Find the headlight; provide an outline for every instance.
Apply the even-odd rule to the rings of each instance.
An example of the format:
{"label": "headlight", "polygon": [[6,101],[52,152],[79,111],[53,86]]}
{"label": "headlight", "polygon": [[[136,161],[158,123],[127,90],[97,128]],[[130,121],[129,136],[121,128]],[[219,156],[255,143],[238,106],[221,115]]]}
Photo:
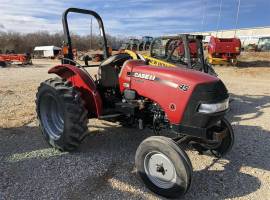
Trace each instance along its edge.
{"label": "headlight", "polygon": [[200,104],[198,111],[198,112],[203,113],[214,113],[224,111],[229,108],[229,98],[228,98],[223,101],[218,103],[212,103],[214,104],[209,103],[208,105],[208,103],[204,103]]}

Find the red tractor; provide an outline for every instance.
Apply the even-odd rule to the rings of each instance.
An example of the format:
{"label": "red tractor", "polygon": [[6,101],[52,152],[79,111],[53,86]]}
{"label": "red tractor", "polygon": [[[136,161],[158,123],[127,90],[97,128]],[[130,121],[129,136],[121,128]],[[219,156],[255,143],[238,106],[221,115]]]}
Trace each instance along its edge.
{"label": "red tractor", "polygon": [[232,65],[236,65],[237,61],[237,56],[239,56],[241,51],[241,43],[240,39],[236,38],[219,38],[212,36],[211,37],[208,46],[208,62],[211,64],[224,64],[231,63]]}
{"label": "red tractor", "polygon": [[[135,163],[138,173],[149,189],[160,195],[168,197],[176,197],[187,192],[190,186],[192,177],[192,164],[184,150],[182,144],[189,144],[202,153],[207,151],[218,157],[225,155],[232,147],[234,139],[234,134],[231,126],[224,116],[229,106],[229,96],[226,88],[222,82],[216,77],[200,72],[183,68],[170,68],[150,66],[143,60],[134,60],[126,53],[117,54],[109,57],[106,36],[101,17],[94,11],[72,8],[68,8],[63,15],[63,22],[65,41],[69,49],[68,53],[64,57],[61,64],[50,69],[49,72],[58,75],[58,77],[49,79],[41,83],[36,96],[36,108],[42,134],[51,146],[63,151],[73,151],[78,147],[86,135],[88,118],[96,118],[106,120],[116,120],[131,125],[135,125],[141,129],[149,127],[153,130],[153,134],[159,135],[162,129],[171,131],[171,137],[153,136],[146,139],[139,145],[135,158]],[[78,65],[73,59],[72,46],[67,20],[67,15],[71,12],[91,15],[97,19],[103,39],[105,60],[98,66],[98,74],[95,81],[84,68],[96,66],[87,64],[89,60],[85,60],[85,66]]]}

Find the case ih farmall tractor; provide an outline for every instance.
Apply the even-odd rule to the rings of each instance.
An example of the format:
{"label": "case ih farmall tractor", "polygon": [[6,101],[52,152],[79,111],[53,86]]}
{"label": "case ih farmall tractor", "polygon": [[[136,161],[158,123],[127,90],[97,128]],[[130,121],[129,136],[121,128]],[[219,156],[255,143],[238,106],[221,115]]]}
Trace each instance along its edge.
{"label": "case ih farmall tractor", "polygon": [[[42,134],[51,146],[63,151],[73,151],[80,145],[87,132],[88,118],[97,118],[105,120],[117,120],[137,125],[140,129],[150,127],[156,136],[149,137],[140,143],[135,156],[135,164],[139,175],[149,189],[160,195],[168,197],[176,197],[187,192],[190,186],[192,177],[192,163],[183,148],[183,144],[189,144],[201,153],[209,152],[218,157],[225,155],[232,148],[234,136],[231,125],[224,117],[229,105],[229,96],[227,90],[222,81],[213,76],[193,70],[182,68],[167,68],[147,65],[144,60],[132,60],[129,54],[121,53],[109,57],[105,33],[101,17],[94,11],[72,8],[68,8],[63,15],[63,22],[65,41],[68,46],[68,51],[61,64],[50,69],[49,72],[58,75],[58,77],[49,79],[41,83],[37,93],[36,108]],[[73,59],[72,46],[67,20],[67,16],[69,12],[91,15],[97,19],[103,39],[105,61],[100,64],[96,81],[91,77],[84,67],[91,67],[85,59],[85,66],[78,65]],[[170,130],[171,138],[160,136],[162,128],[164,132]]]}

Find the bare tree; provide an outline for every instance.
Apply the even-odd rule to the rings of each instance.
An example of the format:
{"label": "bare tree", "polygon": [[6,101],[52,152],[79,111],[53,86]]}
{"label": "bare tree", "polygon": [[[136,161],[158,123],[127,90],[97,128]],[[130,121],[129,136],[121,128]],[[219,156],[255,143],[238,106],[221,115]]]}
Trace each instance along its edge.
{"label": "bare tree", "polygon": [[[63,43],[63,33],[61,32],[53,34],[49,34],[49,32],[42,31],[44,32],[38,32],[25,34],[21,34],[17,32],[0,32],[0,49],[3,53],[7,50],[13,50],[18,53],[32,53],[35,46],[41,46],[52,45],[61,47]],[[89,50],[90,46],[90,36],[82,36],[75,34],[71,34],[72,39],[73,43],[73,47],[80,51],[84,51]],[[113,49],[119,49],[119,48],[124,40],[123,38],[107,35],[108,43]],[[92,35],[92,48],[95,50],[102,48],[102,39],[97,35]]]}

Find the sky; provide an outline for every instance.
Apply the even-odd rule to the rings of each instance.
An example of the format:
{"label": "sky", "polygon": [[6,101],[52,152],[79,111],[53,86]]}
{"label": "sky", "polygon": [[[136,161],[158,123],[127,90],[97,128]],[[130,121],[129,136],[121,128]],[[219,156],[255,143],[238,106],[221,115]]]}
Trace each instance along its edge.
{"label": "sky", "polygon": [[[207,31],[219,29],[234,29],[236,26],[236,20],[238,0],[223,0],[219,19],[219,12],[220,0],[169,0],[165,1],[159,0],[102,0],[9,0],[0,0],[0,8],[1,12],[0,19],[0,31],[15,31],[25,33],[40,31],[47,31],[50,33],[62,32],[61,15],[66,8],[71,7],[75,7],[93,10],[100,14],[104,22],[106,33],[117,36],[135,36],[150,35],[155,36],[181,33],[188,32]],[[239,18],[236,28],[243,28],[261,26],[270,26],[270,0],[241,0]],[[73,14],[69,16],[70,28],[72,32],[80,34],[89,34],[90,30],[90,18]]]}

